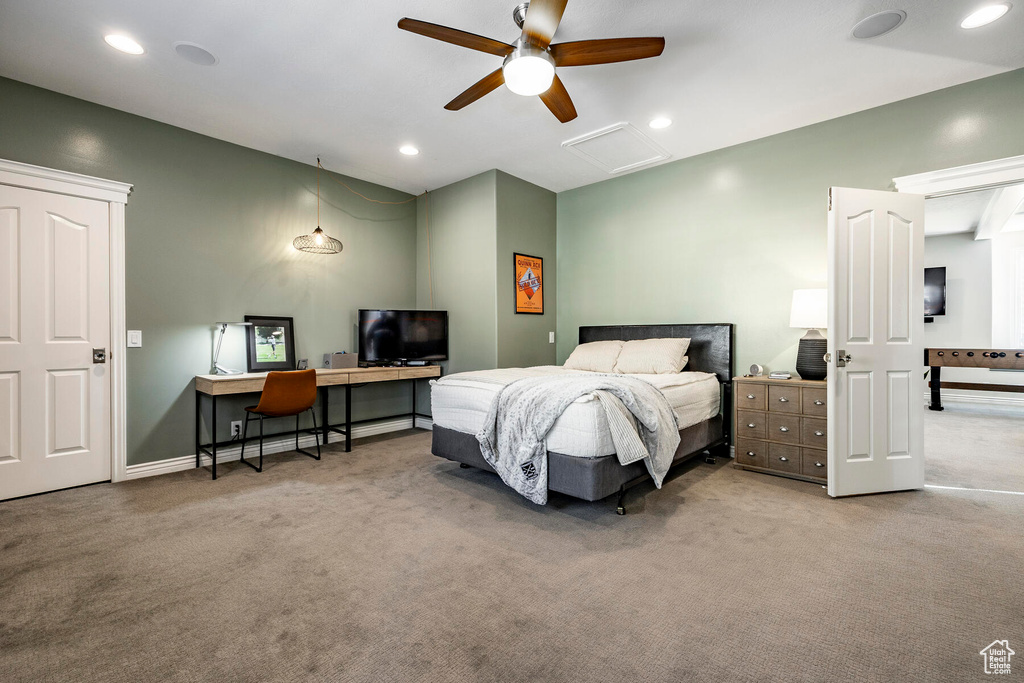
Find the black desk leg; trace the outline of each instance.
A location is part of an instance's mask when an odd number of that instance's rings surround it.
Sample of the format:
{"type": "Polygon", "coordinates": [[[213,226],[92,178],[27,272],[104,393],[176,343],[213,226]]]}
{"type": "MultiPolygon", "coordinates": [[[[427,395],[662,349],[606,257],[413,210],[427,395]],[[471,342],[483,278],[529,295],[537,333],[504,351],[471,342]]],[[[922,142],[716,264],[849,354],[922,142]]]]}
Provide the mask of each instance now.
{"type": "Polygon", "coordinates": [[[201,398],[202,394],[197,390],[195,393],[195,435],[196,463],[195,467],[198,468],[201,466],[201,452],[200,447],[201,441],[200,437],[201,421],[201,398]]]}
{"type": "Polygon", "coordinates": [[[217,414],[216,410],[217,404],[217,395],[211,396],[212,404],[212,415],[211,428],[212,446],[211,450],[212,466],[212,479],[216,481],[217,475],[217,414]]]}
{"type": "Polygon", "coordinates": [[[932,366],[930,375],[931,397],[929,409],[935,411],[941,411],[944,409],[941,404],[940,388],[941,388],[940,374],[941,366],[932,366]]]}
{"type": "Polygon", "coordinates": [[[328,417],[329,409],[329,387],[327,386],[320,387],[322,419],[321,418],[322,430],[322,442],[324,446],[328,445],[329,441],[330,430],[328,417]]]}
{"type": "Polygon", "coordinates": [[[350,384],[345,384],[345,443],[346,441],[345,450],[347,452],[351,452],[352,428],[351,414],[352,396],[352,388],[350,384]]]}
{"type": "Polygon", "coordinates": [[[412,428],[416,428],[416,419],[417,409],[416,411],[417,403],[416,399],[417,389],[417,382],[416,378],[411,380],[412,386],[412,428]]]}

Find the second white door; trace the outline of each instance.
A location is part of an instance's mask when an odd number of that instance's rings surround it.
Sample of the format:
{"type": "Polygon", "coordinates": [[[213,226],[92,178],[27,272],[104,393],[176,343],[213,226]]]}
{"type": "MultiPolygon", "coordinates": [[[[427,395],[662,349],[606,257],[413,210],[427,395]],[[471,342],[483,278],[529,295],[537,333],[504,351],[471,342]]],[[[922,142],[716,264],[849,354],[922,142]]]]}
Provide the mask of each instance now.
{"type": "Polygon", "coordinates": [[[844,188],[830,189],[829,232],[829,282],[828,387],[829,449],[828,494],[838,496],[924,488],[923,433],[924,388],[923,369],[923,301],[924,196],[844,188]]]}
{"type": "Polygon", "coordinates": [[[0,500],[111,479],[110,428],[110,375],[106,363],[94,361],[94,350],[109,351],[109,203],[0,185],[0,500]]]}

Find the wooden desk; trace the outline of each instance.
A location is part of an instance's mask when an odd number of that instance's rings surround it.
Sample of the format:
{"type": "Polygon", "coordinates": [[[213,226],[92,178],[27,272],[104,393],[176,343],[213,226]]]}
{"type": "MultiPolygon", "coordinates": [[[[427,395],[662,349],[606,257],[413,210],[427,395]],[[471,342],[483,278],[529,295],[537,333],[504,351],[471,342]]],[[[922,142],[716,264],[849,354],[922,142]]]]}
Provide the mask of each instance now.
{"type": "Polygon", "coordinates": [[[937,411],[942,411],[940,388],[1004,392],[1024,392],[1024,386],[986,383],[941,382],[941,367],[962,367],[1024,370],[1024,349],[978,349],[956,348],[927,348],[925,352],[925,365],[930,367],[931,374],[929,384],[931,391],[929,409],[937,411]]]}
{"type": "MultiPolygon", "coordinates": [[[[325,446],[331,431],[345,435],[346,452],[351,452],[351,433],[353,424],[412,416],[414,426],[416,417],[430,417],[430,415],[418,413],[416,409],[416,379],[441,377],[442,371],[441,366],[432,366],[325,369],[316,369],[317,384],[321,407],[321,425],[322,439],[325,446]],[[413,382],[413,404],[411,413],[386,416],[353,422],[351,418],[352,388],[371,383],[409,380],[413,382]],[[344,429],[341,424],[331,425],[328,418],[329,398],[329,389],[336,386],[344,386],[346,400],[344,429]]],[[[239,442],[217,442],[217,397],[222,396],[262,392],[267,373],[244,373],[232,375],[195,375],[196,406],[195,425],[196,455],[196,468],[200,467],[202,454],[210,455],[212,462],[212,478],[217,478],[217,447],[239,442]],[[212,443],[202,445],[200,436],[201,420],[201,399],[204,395],[210,398],[212,406],[210,430],[212,443]]]]}

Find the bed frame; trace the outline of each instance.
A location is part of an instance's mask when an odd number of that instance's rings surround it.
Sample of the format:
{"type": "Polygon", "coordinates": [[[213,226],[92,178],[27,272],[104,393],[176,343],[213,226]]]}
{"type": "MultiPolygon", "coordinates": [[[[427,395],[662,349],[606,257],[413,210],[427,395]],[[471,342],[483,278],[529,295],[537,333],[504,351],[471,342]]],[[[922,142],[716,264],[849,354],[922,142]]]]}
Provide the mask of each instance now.
{"type": "MultiPolygon", "coordinates": [[[[719,415],[680,431],[680,443],[673,461],[673,467],[707,451],[706,460],[713,463],[718,450],[727,455],[730,442],[732,406],[731,380],[733,376],[734,338],[734,325],[730,323],[707,324],[601,326],[579,327],[579,343],[610,340],[632,340],[656,338],[690,338],[688,370],[715,373],[722,388],[721,408],[719,415]]],[[[621,466],[615,455],[592,458],[582,458],[548,451],[548,489],[590,501],[599,500],[618,493],[617,514],[625,515],[625,495],[633,487],[650,478],[643,461],[621,466]]],[[[482,456],[476,436],[434,425],[432,439],[432,454],[458,462],[463,467],[473,467],[494,472],[482,456]]]]}

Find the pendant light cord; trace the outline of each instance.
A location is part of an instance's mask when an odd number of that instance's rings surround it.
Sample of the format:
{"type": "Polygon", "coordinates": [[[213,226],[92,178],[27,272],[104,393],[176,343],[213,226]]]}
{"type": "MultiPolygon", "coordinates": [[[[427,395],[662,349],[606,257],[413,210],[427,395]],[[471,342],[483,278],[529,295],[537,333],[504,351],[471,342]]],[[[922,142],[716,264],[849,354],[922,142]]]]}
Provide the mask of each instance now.
{"type": "MultiPolygon", "coordinates": [[[[335,177],[328,171],[328,177],[344,187],[354,194],[367,201],[378,204],[387,205],[403,205],[415,201],[416,197],[411,198],[403,201],[393,202],[377,200],[367,197],[354,189],[343,181],[335,177]]],[[[322,168],[327,171],[322,165],[318,156],[318,178],[319,176],[319,169],[322,168]]]]}
{"type": "Polygon", "coordinates": [[[317,158],[318,165],[317,178],[317,210],[318,214],[317,219],[317,227],[320,228],[320,189],[319,191],[320,183],[320,171],[321,165],[319,156],[317,158]]]}

